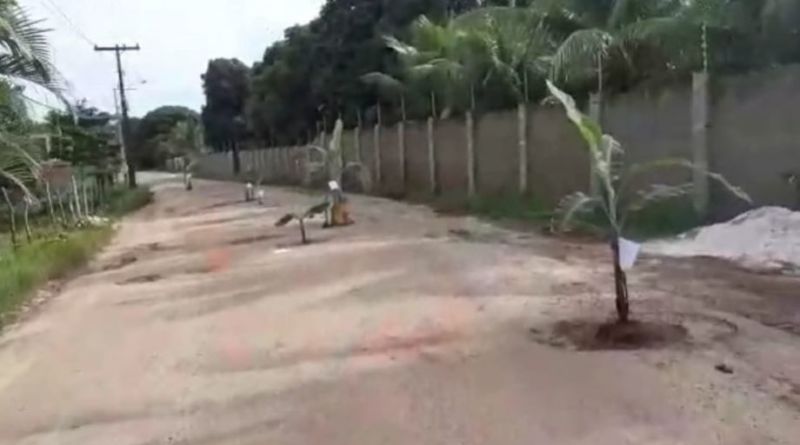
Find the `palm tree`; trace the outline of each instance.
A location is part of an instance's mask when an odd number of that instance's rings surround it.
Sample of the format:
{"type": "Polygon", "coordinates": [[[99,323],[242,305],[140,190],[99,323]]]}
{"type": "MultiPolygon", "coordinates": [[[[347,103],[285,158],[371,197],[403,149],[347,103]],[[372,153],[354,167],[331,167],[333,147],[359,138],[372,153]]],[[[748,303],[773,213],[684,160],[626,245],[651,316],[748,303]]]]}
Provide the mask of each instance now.
{"type": "MultiPolygon", "coordinates": [[[[20,106],[21,88],[11,86],[26,82],[36,84],[56,93],[59,92],[56,71],[50,61],[49,46],[46,39],[46,30],[39,26],[41,22],[33,19],[13,0],[0,0],[0,79],[9,87],[4,89],[10,94],[4,94],[2,99],[7,107],[17,114],[19,118],[25,120],[25,108],[20,106]]],[[[37,163],[32,155],[33,149],[31,141],[23,129],[5,122],[0,122],[0,177],[29,194],[28,186],[34,175],[37,163]]]]}
{"type": "Polygon", "coordinates": [[[366,84],[374,86],[377,90],[379,95],[393,100],[398,99],[400,103],[401,113],[401,118],[404,122],[407,118],[406,113],[406,98],[409,88],[406,83],[395,77],[381,72],[371,72],[361,76],[361,81],[366,84]]]}
{"type": "Polygon", "coordinates": [[[19,6],[15,0],[0,0],[0,76],[13,81],[26,81],[43,87],[54,92],[58,92],[60,86],[56,69],[51,62],[49,45],[46,36],[48,30],[40,27],[42,21],[31,18],[23,8],[19,6]]]}
{"type": "Polygon", "coordinates": [[[518,102],[528,101],[530,83],[537,80],[543,83],[548,74],[550,57],[556,46],[542,16],[532,9],[507,7],[490,7],[478,9],[464,14],[455,19],[457,26],[468,30],[483,39],[486,51],[483,55],[487,57],[487,79],[496,78],[506,86],[518,102]]]}
{"type": "Polygon", "coordinates": [[[38,165],[35,154],[35,149],[30,138],[26,134],[20,135],[4,131],[0,131],[0,180],[19,189],[26,195],[30,195],[29,187],[36,177],[38,165]]]}
{"type": "Polygon", "coordinates": [[[568,117],[575,125],[585,141],[590,156],[593,173],[599,180],[601,191],[595,196],[590,196],[580,191],[568,196],[562,201],[556,212],[557,218],[554,222],[562,230],[568,228],[578,215],[599,211],[608,230],[613,258],[616,299],[616,307],[619,323],[626,323],[629,319],[629,303],[627,278],[620,261],[620,245],[629,216],[656,202],[685,195],[693,191],[693,183],[675,185],[653,184],[642,190],[633,190],[634,185],[639,183],[655,170],[681,168],[689,169],[708,176],[740,199],[750,202],[748,195],[740,189],[732,185],[721,175],[700,169],[689,161],[682,159],[664,159],[629,166],[623,170],[615,157],[624,154],[623,148],[619,142],[610,135],[604,134],[599,124],[579,111],[573,99],[555,86],[548,79],[547,84],[551,93],[564,107],[568,117]]]}
{"type": "MultiPolygon", "coordinates": [[[[489,72],[490,49],[488,43],[481,31],[460,26],[452,19],[441,25],[433,23],[423,15],[412,24],[410,31],[410,44],[404,43],[392,37],[386,37],[387,44],[398,53],[406,68],[410,78],[429,82],[433,87],[430,94],[432,115],[436,113],[436,97],[435,88],[439,90],[438,96],[443,96],[445,105],[442,116],[447,116],[454,107],[466,109],[467,145],[469,171],[474,172],[474,113],[476,109],[476,90],[485,83],[489,72]],[[464,98],[468,99],[465,105],[464,98]]],[[[470,196],[475,193],[474,174],[470,174],[468,187],[470,196]]]]}
{"type": "Polygon", "coordinates": [[[517,103],[518,131],[518,139],[519,193],[527,193],[527,102],[531,99],[530,84],[543,85],[549,69],[550,56],[555,48],[555,43],[547,29],[542,16],[532,9],[508,7],[492,7],[479,9],[463,14],[456,19],[458,25],[476,33],[484,39],[488,66],[487,76],[483,83],[495,79],[509,91],[517,103]]]}
{"type": "Polygon", "coordinates": [[[404,43],[393,37],[385,37],[387,45],[397,53],[407,71],[409,80],[426,80],[434,88],[438,89],[440,93],[432,95],[432,109],[436,96],[443,96],[445,104],[444,114],[448,114],[451,108],[464,106],[463,97],[468,97],[467,109],[474,110],[476,101],[476,88],[480,86],[486,77],[489,57],[486,39],[479,32],[459,25],[454,19],[440,25],[433,23],[426,16],[421,16],[410,27],[410,43],[404,43]]]}
{"type": "Polygon", "coordinates": [[[646,68],[636,57],[641,47],[650,45],[662,36],[655,32],[663,29],[663,19],[670,19],[686,6],[682,0],[612,0],[605,2],[589,0],[541,0],[531,7],[543,17],[552,33],[564,38],[552,58],[552,77],[560,82],[581,84],[594,79],[597,85],[597,93],[602,95],[605,83],[604,77],[610,66],[634,74],[646,68]]]}
{"type": "Polygon", "coordinates": [[[708,71],[712,65],[749,67],[784,62],[795,62],[800,59],[800,46],[795,42],[796,23],[800,16],[800,3],[795,0],[686,0],[669,15],[631,26],[631,33],[641,40],[649,42],[651,48],[662,51],[669,67],[674,70],[699,70],[708,71]]]}

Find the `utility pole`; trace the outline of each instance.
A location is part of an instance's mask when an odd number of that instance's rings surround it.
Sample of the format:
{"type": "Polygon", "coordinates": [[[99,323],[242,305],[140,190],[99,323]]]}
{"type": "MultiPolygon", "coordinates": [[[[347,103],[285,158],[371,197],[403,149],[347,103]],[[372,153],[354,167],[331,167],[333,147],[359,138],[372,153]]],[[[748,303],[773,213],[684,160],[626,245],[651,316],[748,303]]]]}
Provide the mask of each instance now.
{"type": "Polygon", "coordinates": [[[127,164],[127,157],[126,142],[123,136],[122,121],[118,97],[118,88],[114,88],[113,91],[115,110],[115,115],[117,118],[118,123],[117,127],[118,133],[118,137],[120,141],[120,157],[122,166],[118,174],[122,181],[125,179],[125,171],[127,164]]]}
{"type": "Polygon", "coordinates": [[[111,51],[115,52],[118,73],[120,102],[122,112],[121,133],[121,144],[127,152],[125,158],[128,169],[128,184],[130,188],[136,188],[136,176],[135,167],[132,160],[131,154],[128,152],[130,148],[129,139],[130,141],[130,129],[128,111],[128,107],[121,60],[121,53],[128,51],[139,51],[140,48],[138,44],[134,46],[120,45],[116,45],[112,47],[103,47],[95,45],[95,51],[102,52],[106,52],[111,51]]]}

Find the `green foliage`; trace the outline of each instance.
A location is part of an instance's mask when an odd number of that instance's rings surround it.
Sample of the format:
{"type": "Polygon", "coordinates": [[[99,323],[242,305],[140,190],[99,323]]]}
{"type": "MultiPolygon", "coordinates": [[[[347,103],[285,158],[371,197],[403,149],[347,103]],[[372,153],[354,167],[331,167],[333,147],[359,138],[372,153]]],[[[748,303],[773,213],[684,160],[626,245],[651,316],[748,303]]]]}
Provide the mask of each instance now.
{"type": "Polygon", "coordinates": [[[545,205],[533,197],[516,194],[506,194],[493,197],[477,197],[469,200],[467,204],[467,209],[469,212],[499,220],[514,220],[527,222],[537,224],[546,224],[552,217],[552,211],[547,209],[545,205]]]}
{"type": "Polygon", "coordinates": [[[206,103],[202,111],[202,120],[205,131],[205,137],[209,144],[217,151],[221,151],[234,144],[246,134],[245,110],[245,102],[249,94],[250,74],[248,67],[237,59],[214,59],[209,62],[207,70],[202,77],[206,99],[206,103]]]}
{"type": "Polygon", "coordinates": [[[703,221],[694,210],[690,200],[678,197],[671,199],[665,199],[650,204],[638,211],[631,214],[627,222],[627,232],[629,236],[638,239],[647,239],[659,237],[678,235],[701,225],[703,221]]]}
{"type": "Polygon", "coordinates": [[[6,249],[0,251],[0,326],[11,319],[10,314],[19,307],[34,288],[48,280],[60,278],[84,265],[97,250],[109,240],[113,231],[109,226],[85,229],[55,237],[37,240],[30,244],[25,245],[15,252],[6,249]]]}
{"type": "Polygon", "coordinates": [[[41,27],[41,22],[29,16],[26,10],[18,5],[15,0],[2,0],[0,4],[0,60],[0,75],[15,82],[21,80],[36,84],[55,92],[60,91],[60,84],[57,78],[57,72],[50,59],[50,49],[46,38],[47,30],[41,27]]]}
{"type": "MultiPolygon", "coordinates": [[[[438,0],[395,0],[387,3],[370,0],[327,0],[318,17],[306,25],[286,29],[285,39],[267,48],[261,61],[250,70],[251,87],[246,94],[245,117],[248,133],[272,145],[290,145],[310,141],[323,126],[328,130],[340,115],[348,128],[358,121],[375,123],[379,108],[385,123],[396,122],[404,113],[411,119],[466,111],[507,108],[521,101],[535,102],[548,95],[544,79],[553,76],[565,90],[582,95],[599,87],[612,91],[626,90],[648,79],[678,78],[707,65],[712,71],[744,70],[761,66],[800,61],[800,40],[794,38],[800,13],[798,0],[518,0],[514,9],[504,0],[480,2],[438,0]],[[709,51],[703,51],[705,39],[709,51]]],[[[222,97],[231,103],[241,103],[245,70],[239,63],[214,61],[222,72],[235,72],[228,85],[242,85],[221,95],[208,88],[209,108],[222,97]]],[[[220,147],[235,132],[230,119],[211,112],[205,120],[209,142],[220,147]]],[[[238,106],[230,116],[241,116],[238,106]]]]}
{"type": "Polygon", "coordinates": [[[31,129],[32,123],[29,118],[26,104],[22,96],[23,88],[4,80],[0,80],[0,126],[3,130],[13,132],[17,134],[27,132],[31,129]]]}
{"type": "Polygon", "coordinates": [[[163,165],[166,159],[180,154],[187,149],[189,144],[199,143],[199,138],[195,133],[199,127],[200,117],[197,112],[183,106],[163,106],[149,112],[140,120],[133,122],[133,137],[132,146],[130,151],[141,168],[155,168],[163,165]],[[192,134],[185,134],[191,130],[192,134]]]}
{"type": "Polygon", "coordinates": [[[111,190],[108,197],[105,211],[108,215],[118,217],[139,209],[151,203],[153,199],[153,194],[148,188],[140,186],[134,189],[122,186],[111,190]]]}
{"type": "MultiPolygon", "coordinates": [[[[290,28],[285,31],[285,39],[267,49],[262,60],[252,69],[252,91],[248,100],[247,117],[250,128],[258,138],[277,144],[292,144],[313,139],[320,122],[327,122],[328,129],[341,113],[347,127],[354,125],[359,111],[364,111],[364,120],[374,122],[377,117],[376,104],[382,99],[377,90],[365,88],[360,79],[365,74],[378,71],[398,79],[399,69],[398,61],[386,50],[383,35],[405,36],[407,26],[422,14],[438,22],[451,15],[477,6],[476,0],[400,0],[386,1],[364,0],[328,0],[321,10],[320,15],[309,24],[290,28]]],[[[427,101],[409,100],[409,116],[421,115],[428,110],[427,101]]],[[[394,106],[383,116],[389,122],[396,120],[400,114],[400,101],[393,97],[394,106]]]]}
{"type": "Polygon", "coordinates": [[[119,148],[116,142],[116,126],[111,123],[112,116],[93,107],[88,106],[85,101],[81,101],[72,106],[72,112],[63,112],[51,111],[47,117],[47,123],[44,129],[52,136],[50,157],[63,160],[84,169],[89,167],[96,172],[111,174],[117,170],[121,162],[119,148]]]}
{"type": "Polygon", "coordinates": [[[35,146],[30,138],[26,135],[20,135],[10,132],[5,132],[0,129],[0,186],[18,189],[27,195],[31,194],[29,188],[34,185],[37,168],[39,164],[35,146]]]}

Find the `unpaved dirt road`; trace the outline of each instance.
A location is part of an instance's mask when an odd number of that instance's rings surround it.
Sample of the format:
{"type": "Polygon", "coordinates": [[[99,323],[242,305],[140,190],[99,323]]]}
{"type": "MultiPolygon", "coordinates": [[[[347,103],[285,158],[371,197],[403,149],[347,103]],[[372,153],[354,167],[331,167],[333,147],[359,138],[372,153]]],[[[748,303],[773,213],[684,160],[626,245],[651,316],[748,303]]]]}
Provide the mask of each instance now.
{"type": "Polygon", "coordinates": [[[311,225],[312,246],[299,247],[297,227],[275,229],[271,224],[281,213],[315,202],[312,195],[270,188],[266,207],[242,203],[242,185],[201,181],[191,194],[169,181],[156,186],[156,203],[127,219],[110,247],[57,295],[0,337],[0,442],[11,444],[114,445],[187,444],[575,444],[590,445],[651,444],[800,444],[800,338],[796,335],[799,286],[795,278],[749,276],[716,264],[647,258],[631,277],[634,313],[641,318],[664,318],[685,324],[691,341],[657,350],[621,351],[579,351],[556,348],[535,341],[532,333],[545,331],[554,321],[609,316],[614,304],[605,247],[570,244],[532,234],[507,231],[470,218],[438,217],[426,208],[373,198],[353,197],[356,226],[327,231],[311,225]],[[714,370],[720,362],[732,367],[733,375],[714,370]]]}

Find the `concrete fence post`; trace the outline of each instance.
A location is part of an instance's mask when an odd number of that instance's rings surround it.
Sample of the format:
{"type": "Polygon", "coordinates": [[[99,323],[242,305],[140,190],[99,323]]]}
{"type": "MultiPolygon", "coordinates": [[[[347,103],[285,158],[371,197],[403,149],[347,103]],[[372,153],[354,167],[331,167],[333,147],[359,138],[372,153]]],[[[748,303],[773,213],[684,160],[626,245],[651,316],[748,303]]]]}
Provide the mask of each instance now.
{"type": "Polygon", "coordinates": [[[275,181],[279,179],[280,172],[277,160],[278,148],[276,147],[272,147],[269,152],[268,159],[269,165],[269,169],[271,181],[275,181]]]}
{"type": "Polygon", "coordinates": [[[270,162],[269,155],[270,151],[269,148],[265,148],[262,152],[263,171],[265,182],[269,182],[271,179],[270,162]]]}
{"type": "Polygon", "coordinates": [[[268,157],[269,149],[265,148],[261,150],[262,167],[262,171],[264,176],[265,181],[267,181],[269,177],[269,166],[268,157]]]}
{"type": "Polygon", "coordinates": [[[705,218],[708,211],[710,190],[709,185],[709,179],[706,173],[709,169],[708,150],[708,127],[710,122],[709,115],[709,76],[707,72],[695,72],[692,78],[692,108],[691,112],[692,126],[692,147],[694,168],[693,173],[693,202],[694,208],[700,218],[705,218]]]}
{"type": "Polygon", "coordinates": [[[251,156],[252,162],[253,176],[257,179],[259,172],[260,163],[259,162],[259,150],[256,148],[252,149],[251,150],[251,156]]]}
{"type": "Polygon", "coordinates": [[[285,176],[286,180],[288,181],[292,179],[291,168],[289,160],[289,148],[281,148],[281,166],[285,176]]]}
{"type": "Polygon", "coordinates": [[[259,179],[263,177],[263,171],[262,173],[263,166],[262,149],[258,148],[259,149],[255,149],[255,154],[256,174],[256,178],[259,179]]]}
{"type": "Polygon", "coordinates": [[[518,172],[519,176],[518,180],[519,192],[521,194],[525,194],[528,189],[528,165],[527,120],[527,103],[521,102],[518,106],[518,111],[517,115],[518,121],[518,156],[519,168],[518,172]]]}
{"type": "Polygon", "coordinates": [[[277,151],[277,147],[272,147],[269,151],[268,158],[268,162],[269,166],[268,169],[271,181],[275,181],[279,175],[279,171],[277,163],[277,157],[276,155],[277,151]]]}
{"type": "Polygon", "coordinates": [[[234,171],[234,163],[235,163],[233,150],[229,149],[226,153],[226,157],[228,158],[228,163],[230,166],[230,171],[222,176],[222,178],[231,178],[231,179],[236,177],[236,173],[234,171]]]}
{"type": "MultiPolygon", "coordinates": [[[[602,126],[603,114],[603,94],[595,92],[590,94],[589,105],[589,117],[602,126]]],[[[590,169],[589,173],[590,177],[590,192],[591,196],[598,196],[600,192],[600,184],[595,173],[594,159],[590,156],[589,163],[590,161],[590,169]]]]}
{"type": "Polygon", "coordinates": [[[427,119],[427,138],[428,158],[428,162],[430,186],[430,194],[436,194],[438,187],[436,173],[436,151],[434,130],[435,132],[434,123],[434,119],[432,116],[427,119]]]}
{"type": "Polygon", "coordinates": [[[378,190],[380,190],[381,180],[381,148],[380,144],[381,132],[381,127],[380,123],[376,123],[374,127],[373,140],[374,154],[373,152],[375,167],[374,165],[375,177],[375,185],[378,190]]]}
{"type": "Polygon", "coordinates": [[[476,165],[474,141],[474,118],[472,110],[466,112],[466,143],[468,191],[468,195],[470,198],[475,196],[476,192],[476,165]]]}

